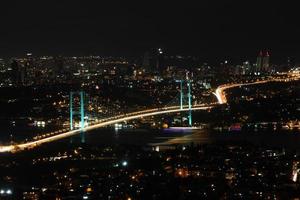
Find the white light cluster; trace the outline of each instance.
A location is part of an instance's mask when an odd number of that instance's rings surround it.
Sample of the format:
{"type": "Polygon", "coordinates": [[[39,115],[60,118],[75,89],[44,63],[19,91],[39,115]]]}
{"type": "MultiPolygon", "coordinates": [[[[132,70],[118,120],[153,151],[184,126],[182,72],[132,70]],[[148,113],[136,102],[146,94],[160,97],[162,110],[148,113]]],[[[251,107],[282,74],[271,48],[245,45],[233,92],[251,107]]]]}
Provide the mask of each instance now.
{"type": "Polygon", "coordinates": [[[10,189],[1,189],[0,191],[0,195],[12,195],[12,190],[10,189]]]}

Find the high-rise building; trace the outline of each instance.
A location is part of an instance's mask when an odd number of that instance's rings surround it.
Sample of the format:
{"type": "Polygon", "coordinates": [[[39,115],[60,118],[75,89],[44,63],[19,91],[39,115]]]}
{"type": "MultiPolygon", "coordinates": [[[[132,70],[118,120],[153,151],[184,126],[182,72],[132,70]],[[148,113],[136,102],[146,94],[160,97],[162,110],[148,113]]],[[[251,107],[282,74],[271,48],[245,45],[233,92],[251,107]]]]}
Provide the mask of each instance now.
{"type": "Polygon", "coordinates": [[[265,72],[269,72],[270,70],[270,56],[268,51],[266,51],[263,57],[262,66],[262,70],[265,72]]]}
{"type": "Polygon", "coordinates": [[[286,66],[285,64],[282,68],[283,71],[287,71],[294,67],[295,65],[295,60],[291,57],[287,57],[287,61],[286,66]]]}
{"type": "Polygon", "coordinates": [[[22,65],[22,75],[24,80],[24,84],[27,85],[28,85],[32,84],[33,80],[34,82],[36,78],[36,71],[37,71],[35,67],[35,62],[32,53],[27,53],[22,65]]]}
{"type": "Polygon", "coordinates": [[[252,67],[249,61],[245,61],[244,63],[243,61],[242,70],[241,68],[242,72],[241,72],[243,75],[248,74],[252,72],[252,67]]]}
{"type": "Polygon", "coordinates": [[[256,65],[256,70],[254,71],[259,72],[262,70],[263,60],[263,53],[261,50],[257,58],[256,65]]]}
{"type": "Polygon", "coordinates": [[[259,56],[258,54],[256,65],[256,70],[254,71],[259,72],[269,72],[270,70],[270,56],[268,51],[262,52],[264,51],[260,51],[259,56]]]}
{"type": "Polygon", "coordinates": [[[159,48],[157,49],[156,60],[156,69],[158,72],[162,72],[163,71],[165,66],[164,65],[164,53],[161,48],[159,48]]]}

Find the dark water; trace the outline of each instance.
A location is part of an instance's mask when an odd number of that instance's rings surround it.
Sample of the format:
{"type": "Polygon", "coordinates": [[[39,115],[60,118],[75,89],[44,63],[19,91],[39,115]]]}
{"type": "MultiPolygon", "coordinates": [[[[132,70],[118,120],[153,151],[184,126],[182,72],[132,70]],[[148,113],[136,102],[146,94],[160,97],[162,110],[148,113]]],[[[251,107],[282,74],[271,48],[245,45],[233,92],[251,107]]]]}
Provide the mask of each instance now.
{"type": "MultiPolygon", "coordinates": [[[[139,129],[135,130],[131,129],[114,131],[113,129],[101,129],[89,132],[85,134],[86,143],[96,145],[105,145],[122,144],[133,145],[150,146],[165,145],[188,144],[194,143],[195,144],[218,143],[238,144],[241,143],[250,143],[256,145],[260,145],[274,147],[284,147],[294,149],[300,149],[300,131],[270,131],[242,132],[214,132],[206,130],[152,130],[139,129]]],[[[79,135],[72,138],[75,141],[79,141],[79,135]]],[[[69,143],[69,139],[64,141],[69,143]]]]}
{"type": "MultiPolygon", "coordinates": [[[[102,129],[95,130],[85,133],[86,144],[95,145],[112,145],[117,144],[134,145],[149,146],[164,145],[187,144],[195,143],[195,144],[218,143],[251,143],[257,145],[284,147],[300,150],[300,130],[292,131],[279,131],[265,130],[249,132],[214,132],[207,130],[201,130],[197,129],[195,130],[167,129],[163,130],[141,129],[126,129],[116,130],[112,128],[100,128],[102,129]]],[[[0,128],[0,144],[8,144],[11,139],[16,142],[24,141],[25,138],[32,138],[32,136],[42,132],[47,132],[50,130],[35,128],[25,128],[21,126],[16,127],[13,129],[8,129],[6,125],[0,128]],[[10,135],[12,132],[12,138],[10,135]]],[[[60,143],[65,143],[70,142],[70,137],[61,141],[57,141],[60,143]]],[[[79,142],[80,140],[79,136],[74,136],[72,140],[75,142],[79,142]]]]}

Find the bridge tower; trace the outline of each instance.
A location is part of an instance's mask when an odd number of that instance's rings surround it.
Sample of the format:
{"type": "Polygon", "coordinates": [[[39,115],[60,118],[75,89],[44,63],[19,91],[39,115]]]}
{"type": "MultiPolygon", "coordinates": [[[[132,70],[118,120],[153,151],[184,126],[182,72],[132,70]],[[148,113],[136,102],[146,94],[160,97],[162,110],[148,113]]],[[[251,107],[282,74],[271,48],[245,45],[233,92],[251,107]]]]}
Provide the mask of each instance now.
{"type": "Polygon", "coordinates": [[[184,97],[183,90],[183,80],[180,80],[180,108],[182,111],[183,107],[183,95],[184,97]]]}
{"type": "Polygon", "coordinates": [[[80,121],[79,126],[81,131],[80,136],[81,143],[85,143],[85,137],[84,133],[85,121],[84,102],[84,96],[85,96],[83,91],[78,91],[80,92],[70,92],[70,97],[69,95],[70,103],[70,130],[74,130],[75,126],[74,125],[74,117],[79,115],[80,117],[80,121]],[[74,106],[74,100],[76,96],[79,97],[79,109],[74,106]]]}
{"type": "Polygon", "coordinates": [[[189,118],[188,116],[189,120],[189,126],[192,126],[192,102],[191,87],[191,83],[189,79],[187,83],[188,87],[188,102],[189,114],[189,118]]]}
{"type": "Polygon", "coordinates": [[[191,86],[191,81],[189,80],[186,81],[187,85],[187,93],[186,95],[184,91],[184,87],[183,85],[184,81],[182,80],[178,81],[180,82],[180,108],[182,111],[183,107],[184,98],[186,98],[187,96],[188,104],[189,113],[188,118],[189,126],[192,126],[192,103],[191,86]]]}

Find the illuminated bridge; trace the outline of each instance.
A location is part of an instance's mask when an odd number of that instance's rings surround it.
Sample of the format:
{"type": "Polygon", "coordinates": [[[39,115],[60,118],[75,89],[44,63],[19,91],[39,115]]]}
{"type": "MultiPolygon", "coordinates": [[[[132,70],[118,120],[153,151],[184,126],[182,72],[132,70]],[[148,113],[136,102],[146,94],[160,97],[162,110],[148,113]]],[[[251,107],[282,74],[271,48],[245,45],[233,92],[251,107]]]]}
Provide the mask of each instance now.
{"type": "Polygon", "coordinates": [[[81,133],[83,131],[88,131],[96,129],[110,125],[122,122],[140,118],[158,115],[179,112],[186,112],[190,110],[205,110],[211,108],[211,106],[197,105],[191,108],[189,108],[183,107],[182,109],[177,107],[167,107],[159,109],[152,109],[135,112],[108,118],[106,119],[101,120],[82,129],[70,130],[66,132],[56,135],[33,141],[15,145],[1,146],[0,148],[0,152],[10,152],[27,149],[35,147],[42,144],[50,142],[55,141],[68,137],[81,133]]]}
{"type": "MultiPolygon", "coordinates": [[[[190,84],[188,81],[188,95],[187,93],[188,101],[188,105],[184,105],[183,102],[182,81],[181,83],[180,106],[169,106],[162,108],[150,109],[124,114],[102,119],[103,120],[96,120],[94,123],[87,126],[82,125],[80,129],[73,130],[72,123],[71,124],[70,130],[64,130],[64,132],[59,133],[56,135],[48,136],[47,134],[46,137],[32,141],[27,142],[14,145],[0,146],[0,152],[12,152],[27,149],[33,148],[42,144],[63,139],[64,138],[70,137],[80,133],[119,123],[145,117],[180,112],[189,112],[189,125],[191,125],[191,111],[202,110],[206,110],[211,108],[217,104],[204,105],[202,104],[192,106],[191,101],[190,84]]],[[[288,76],[284,78],[271,78],[267,80],[261,80],[249,83],[237,83],[222,85],[217,88],[214,94],[216,95],[219,104],[227,103],[226,95],[224,91],[231,88],[249,85],[261,84],[269,82],[280,81],[290,81],[299,80],[300,75],[294,76],[288,76]]],[[[82,116],[81,119],[82,122],[82,116]]]]}

